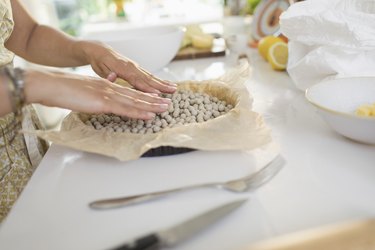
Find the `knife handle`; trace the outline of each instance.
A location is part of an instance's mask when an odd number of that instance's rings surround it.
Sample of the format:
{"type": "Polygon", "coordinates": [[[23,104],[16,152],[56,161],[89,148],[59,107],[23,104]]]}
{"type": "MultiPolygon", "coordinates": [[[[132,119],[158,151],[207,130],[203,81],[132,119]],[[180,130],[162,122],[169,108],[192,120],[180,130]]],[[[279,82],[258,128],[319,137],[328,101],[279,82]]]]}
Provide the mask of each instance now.
{"type": "Polygon", "coordinates": [[[111,249],[112,250],[155,250],[160,248],[161,244],[160,245],[161,242],[157,234],[150,234],[143,237],[137,239],[131,242],[128,242],[124,244],[111,249]]]}

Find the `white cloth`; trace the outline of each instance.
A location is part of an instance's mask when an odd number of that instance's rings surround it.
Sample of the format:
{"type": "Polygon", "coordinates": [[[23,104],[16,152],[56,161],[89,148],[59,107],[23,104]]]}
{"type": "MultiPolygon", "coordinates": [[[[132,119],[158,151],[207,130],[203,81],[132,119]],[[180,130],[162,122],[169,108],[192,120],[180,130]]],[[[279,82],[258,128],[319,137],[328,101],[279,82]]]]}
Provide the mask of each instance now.
{"type": "Polygon", "coordinates": [[[289,38],[289,57],[287,70],[296,85],[299,89],[304,90],[312,85],[329,78],[356,76],[375,76],[375,1],[363,0],[309,0],[293,4],[288,10],[281,15],[280,20],[281,32],[289,38]]]}

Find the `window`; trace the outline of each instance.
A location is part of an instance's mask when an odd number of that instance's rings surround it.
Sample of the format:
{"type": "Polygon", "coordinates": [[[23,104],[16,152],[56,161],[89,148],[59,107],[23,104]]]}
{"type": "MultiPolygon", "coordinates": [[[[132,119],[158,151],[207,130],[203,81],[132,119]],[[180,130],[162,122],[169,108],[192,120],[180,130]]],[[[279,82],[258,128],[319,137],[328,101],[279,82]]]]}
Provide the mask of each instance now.
{"type": "Polygon", "coordinates": [[[98,23],[102,23],[119,22],[123,21],[131,24],[144,25],[167,24],[180,24],[211,21],[220,19],[223,14],[223,0],[123,0],[124,4],[124,16],[116,16],[116,7],[115,0],[50,0],[54,4],[59,21],[59,25],[61,29],[70,34],[75,35],[79,34],[83,26],[98,23]]]}

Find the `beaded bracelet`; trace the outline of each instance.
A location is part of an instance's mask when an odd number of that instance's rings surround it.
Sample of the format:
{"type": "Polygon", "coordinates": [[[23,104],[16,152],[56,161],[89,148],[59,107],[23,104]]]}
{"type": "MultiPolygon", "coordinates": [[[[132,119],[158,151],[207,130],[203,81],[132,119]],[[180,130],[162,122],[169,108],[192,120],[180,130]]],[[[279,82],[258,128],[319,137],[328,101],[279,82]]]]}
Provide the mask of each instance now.
{"type": "Polygon", "coordinates": [[[9,79],[8,84],[8,88],[11,101],[12,108],[14,113],[17,120],[21,121],[22,119],[22,107],[23,107],[25,103],[24,86],[24,71],[20,68],[15,68],[10,65],[5,65],[2,70],[8,78],[9,79]]]}

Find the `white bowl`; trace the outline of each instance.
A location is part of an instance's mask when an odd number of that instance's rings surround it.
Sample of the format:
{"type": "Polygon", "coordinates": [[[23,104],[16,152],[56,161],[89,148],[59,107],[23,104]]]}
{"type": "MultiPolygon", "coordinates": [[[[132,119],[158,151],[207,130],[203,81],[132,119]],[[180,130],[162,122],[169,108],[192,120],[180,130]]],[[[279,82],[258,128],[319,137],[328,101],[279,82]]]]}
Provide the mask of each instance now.
{"type": "Polygon", "coordinates": [[[161,69],[169,63],[174,58],[178,51],[184,34],[183,28],[174,26],[158,26],[156,27],[152,27],[128,29],[123,29],[107,31],[100,31],[92,32],[83,36],[84,39],[97,40],[105,43],[121,54],[136,62],[142,67],[151,72],[155,72],[161,69]]]}
{"type": "Polygon", "coordinates": [[[356,115],[355,112],[358,107],[362,105],[375,103],[375,77],[354,77],[352,78],[344,78],[331,80],[322,82],[315,85],[306,90],[306,97],[310,103],[317,107],[319,112],[328,125],[340,134],[346,137],[359,142],[370,144],[375,144],[375,117],[364,117],[356,115]]]}

